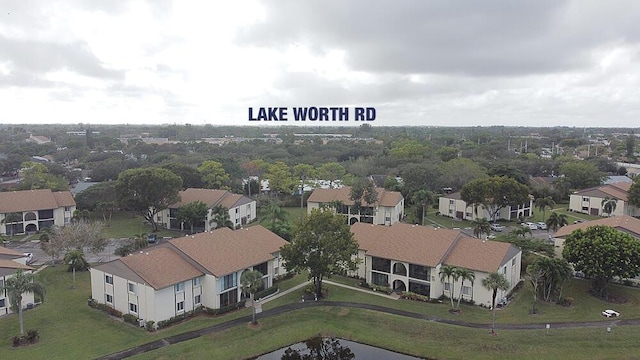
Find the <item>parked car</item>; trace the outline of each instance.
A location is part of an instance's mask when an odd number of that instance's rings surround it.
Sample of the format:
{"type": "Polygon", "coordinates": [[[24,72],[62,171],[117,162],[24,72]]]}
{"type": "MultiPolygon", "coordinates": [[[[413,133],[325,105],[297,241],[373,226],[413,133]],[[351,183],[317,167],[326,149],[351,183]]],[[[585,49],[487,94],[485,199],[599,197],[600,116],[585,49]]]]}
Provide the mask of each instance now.
{"type": "Polygon", "coordinates": [[[530,230],[536,230],[538,229],[538,225],[532,222],[528,222],[523,225],[529,227],[530,230]]]}
{"type": "Polygon", "coordinates": [[[502,232],[504,230],[504,226],[501,225],[496,223],[492,223],[490,227],[492,231],[498,232],[502,232]]]}
{"type": "Polygon", "coordinates": [[[24,257],[26,258],[26,263],[27,265],[31,264],[34,260],[33,254],[31,253],[24,253],[24,257]]]}
{"type": "Polygon", "coordinates": [[[156,243],[157,241],[157,234],[153,233],[147,235],[147,242],[150,243],[156,243]]]}
{"type": "Polygon", "coordinates": [[[543,230],[547,230],[548,228],[546,223],[543,222],[539,222],[535,225],[537,225],[538,229],[543,230]]]}
{"type": "Polygon", "coordinates": [[[602,311],[602,315],[609,318],[614,317],[619,317],[620,315],[620,313],[610,309],[609,309],[602,311]]]}

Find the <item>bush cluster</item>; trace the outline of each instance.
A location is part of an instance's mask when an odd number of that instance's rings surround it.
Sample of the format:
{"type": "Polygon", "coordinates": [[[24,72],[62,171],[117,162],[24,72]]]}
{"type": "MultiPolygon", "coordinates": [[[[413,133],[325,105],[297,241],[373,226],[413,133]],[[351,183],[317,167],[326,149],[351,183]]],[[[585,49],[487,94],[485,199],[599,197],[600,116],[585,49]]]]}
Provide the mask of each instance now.
{"type": "Polygon", "coordinates": [[[240,309],[244,308],[245,306],[245,301],[240,301],[240,302],[232,304],[229,305],[218,309],[204,308],[204,312],[209,315],[213,315],[214,316],[223,314],[240,309]]]}
{"type": "Polygon", "coordinates": [[[404,299],[413,300],[415,301],[430,302],[430,297],[411,292],[405,292],[407,291],[403,292],[402,291],[401,298],[404,299]]]}
{"type": "Polygon", "coordinates": [[[125,314],[122,316],[124,321],[133,325],[138,326],[138,319],[135,315],[129,314],[125,314]]]}
{"type": "Polygon", "coordinates": [[[564,297],[557,300],[556,304],[566,307],[569,307],[573,305],[574,299],[573,297],[564,297]]]}
{"type": "Polygon", "coordinates": [[[26,334],[19,336],[13,336],[12,339],[12,343],[13,347],[15,347],[27,345],[36,343],[39,339],[39,334],[38,330],[30,329],[32,330],[28,330],[26,334]]]}
{"type": "Polygon", "coordinates": [[[89,306],[96,309],[103,311],[114,317],[122,318],[123,316],[122,312],[121,312],[110,306],[106,304],[102,304],[97,302],[93,299],[90,299],[88,303],[89,306]]]}
{"type": "Polygon", "coordinates": [[[275,285],[271,287],[270,288],[259,291],[254,294],[254,298],[256,299],[260,299],[273,294],[277,292],[278,291],[278,287],[279,286],[275,285]]]}
{"type": "Polygon", "coordinates": [[[184,320],[192,317],[203,312],[203,307],[198,307],[193,310],[189,311],[183,313],[170,318],[166,320],[159,321],[157,324],[157,328],[159,329],[175,324],[184,320]]]}
{"type": "Polygon", "coordinates": [[[150,321],[146,321],[145,325],[145,329],[150,332],[154,331],[155,329],[154,324],[156,323],[152,320],[148,320],[150,321]]]}
{"type": "Polygon", "coordinates": [[[291,272],[286,273],[281,275],[276,275],[273,280],[273,282],[274,284],[279,282],[282,281],[293,278],[295,275],[295,273],[291,272]]]}

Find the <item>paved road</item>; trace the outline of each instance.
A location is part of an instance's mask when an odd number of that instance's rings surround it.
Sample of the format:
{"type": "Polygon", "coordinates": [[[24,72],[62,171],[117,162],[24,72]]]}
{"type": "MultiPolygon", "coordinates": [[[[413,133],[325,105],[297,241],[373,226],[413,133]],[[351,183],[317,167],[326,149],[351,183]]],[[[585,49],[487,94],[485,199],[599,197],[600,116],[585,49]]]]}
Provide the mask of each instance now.
{"type": "MultiPolygon", "coordinates": [[[[34,260],[29,265],[38,266],[51,263],[51,257],[45,254],[40,247],[39,241],[37,236],[30,236],[19,242],[8,242],[5,247],[10,248],[16,251],[24,253],[32,253],[34,260]]],[[[85,254],[85,259],[90,263],[97,263],[109,261],[118,258],[114,253],[115,249],[120,246],[120,239],[111,239],[105,249],[101,252],[97,254],[93,254],[89,252],[85,254]]]]}

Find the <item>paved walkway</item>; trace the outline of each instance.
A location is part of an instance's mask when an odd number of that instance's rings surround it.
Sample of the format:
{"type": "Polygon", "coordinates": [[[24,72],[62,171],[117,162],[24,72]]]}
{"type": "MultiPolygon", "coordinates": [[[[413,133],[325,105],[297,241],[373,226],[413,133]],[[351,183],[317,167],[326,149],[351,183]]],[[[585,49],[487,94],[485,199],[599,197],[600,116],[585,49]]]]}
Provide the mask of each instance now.
{"type": "MultiPolygon", "coordinates": [[[[258,318],[274,316],[301,309],[315,307],[345,307],[369,310],[427,321],[471,328],[490,330],[490,324],[480,324],[441,318],[434,316],[374,305],[348,302],[308,301],[306,302],[292,303],[262,311],[258,318]]],[[[249,323],[252,319],[251,314],[224,323],[168,337],[105,356],[98,359],[111,360],[122,359],[206,335],[226,330],[233,327],[249,323]]],[[[617,319],[609,321],[587,322],[560,322],[548,324],[550,329],[569,328],[602,327],[640,325],[640,319],[623,320],[617,319]]],[[[536,330],[546,329],[547,324],[541,323],[533,324],[495,324],[495,330],[536,330]]],[[[302,288],[311,282],[308,281],[261,301],[263,304],[302,288]]],[[[371,294],[372,292],[324,280],[326,283],[359,291],[363,291],[371,294]]],[[[377,294],[378,295],[393,298],[393,295],[377,294]]]]}

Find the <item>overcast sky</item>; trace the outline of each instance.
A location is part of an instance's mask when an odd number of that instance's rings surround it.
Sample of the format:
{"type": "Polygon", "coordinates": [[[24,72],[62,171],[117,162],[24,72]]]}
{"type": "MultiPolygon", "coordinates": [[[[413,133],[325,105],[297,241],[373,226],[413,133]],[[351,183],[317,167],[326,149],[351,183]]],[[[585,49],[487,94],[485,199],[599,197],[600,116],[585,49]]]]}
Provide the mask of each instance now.
{"type": "MultiPolygon", "coordinates": [[[[375,107],[377,118],[371,125],[481,126],[500,125],[525,126],[640,127],[640,1],[593,0],[387,1],[218,1],[162,0],[140,1],[80,0],[1,0],[0,13],[0,123],[208,124],[258,125],[249,121],[248,108],[320,106],[335,107],[375,107]]],[[[277,125],[295,125],[292,118],[277,125]]],[[[330,125],[360,125],[351,119],[348,123],[330,125]]]]}

